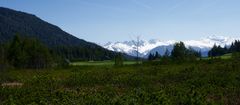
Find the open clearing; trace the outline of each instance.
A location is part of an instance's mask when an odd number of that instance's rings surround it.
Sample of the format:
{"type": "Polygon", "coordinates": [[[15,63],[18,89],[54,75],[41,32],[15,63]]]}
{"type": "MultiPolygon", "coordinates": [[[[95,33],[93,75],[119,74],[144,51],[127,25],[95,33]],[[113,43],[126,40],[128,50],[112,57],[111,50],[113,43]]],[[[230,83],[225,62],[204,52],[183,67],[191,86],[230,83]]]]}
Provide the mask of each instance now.
{"type": "MultiPolygon", "coordinates": [[[[83,61],[81,62],[75,62],[71,63],[71,65],[76,66],[91,66],[106,65],[114,65],[114,61],[83,61]]],[[[136,61],[124,61],[123,64],[125,65],[129,65],[136,64],[136,61]]]]}

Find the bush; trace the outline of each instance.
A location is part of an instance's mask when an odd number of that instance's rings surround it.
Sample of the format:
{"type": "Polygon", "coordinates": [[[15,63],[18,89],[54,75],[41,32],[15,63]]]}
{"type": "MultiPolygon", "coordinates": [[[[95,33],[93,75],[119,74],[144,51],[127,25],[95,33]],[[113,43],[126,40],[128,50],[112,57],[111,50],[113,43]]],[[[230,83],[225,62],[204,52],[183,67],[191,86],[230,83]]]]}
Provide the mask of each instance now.
{"type": "Polygon", "coordinates": [[[238,61],[240,60],[240,52],[236,52],[232,53],[232,59],[238,61]]]}

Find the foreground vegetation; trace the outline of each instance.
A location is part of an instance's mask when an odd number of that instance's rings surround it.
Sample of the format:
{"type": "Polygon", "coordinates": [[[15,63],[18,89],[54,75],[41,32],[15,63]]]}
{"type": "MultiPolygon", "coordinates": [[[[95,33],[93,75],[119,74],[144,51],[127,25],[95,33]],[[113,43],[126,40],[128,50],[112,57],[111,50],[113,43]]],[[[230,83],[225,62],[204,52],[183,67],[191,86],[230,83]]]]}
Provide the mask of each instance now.
{"type": "Polygon", "coordinates": [[[227,60],[204,60],[193,63],[180,63],[162,64],[159,62],[146,62],[140,65],[126,65],[121,67],[117,67],[108,65],[99,66],[71,66],[65,69],[31,70],[21,69],[23,70],[13,70],[1,71],[0,76],[0,82],[2,85],[0,88],[0,104],[8,104],[15,105],[25,104],[23,105],[32,104],[43,104],[41,105],[50,104],[60,105],[65,104],[65,105],[76,104],[120,104],[118,105],[127,104],[153,104],[157,105],[162,104],[192,104],[196,105],[201,104],[240,104],[240,62],[229,59],[227,60]]]}

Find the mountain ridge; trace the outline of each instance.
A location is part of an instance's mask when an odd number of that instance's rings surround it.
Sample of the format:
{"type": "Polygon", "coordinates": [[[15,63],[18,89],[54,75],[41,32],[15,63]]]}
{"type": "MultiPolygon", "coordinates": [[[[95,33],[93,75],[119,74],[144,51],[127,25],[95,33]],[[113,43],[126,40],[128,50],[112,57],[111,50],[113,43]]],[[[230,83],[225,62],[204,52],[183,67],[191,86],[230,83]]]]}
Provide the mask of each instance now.
{"type": "Polygon", "coordinates": [[[64,31],[60,28],[57,26],[45,21],[41,19],[35,15],[28,13],[11,9],[3,7],[0,7],[0,44],[6,43],[13,39],[13,37],[17,34],[22,37],[34,38],[38,40],[49,48],[53,50],[58,54],[69,59],[75,59],[92,60],[96,60],[113,59],[114,57],[115,52],[109,50],[104,48],[101,46],[92,42],[89,42],[82,39],[76,37],[64,31]]]}
{"type": "Polygon", "coordinates": [[[16,33],[26,35],[24,36],[31,37],[35,37],[39,39],[44,43],[51,46],[53,45],[53,46],[57,44],[64,45],[76,45],[80,44],[81,41],[85,43],[86,41],[78,38],[72,35],[67,33],[57,26],[43,20],[35,15],[28,13],[7,8],[1,7],[0,8],[0,26],[1,33],[0,31],[1,36],[0,36],[2,40],[0,41],[7,41],[15,35],[16,33]],[[49,42],[48,39],[50,39],[50,40],[54,39],[54,41],[49,42]],[[71,40],[71,42],[70,44],[67,40],[71,40]],[[66,40],[62,40],[64,39],[62,38],[63,36],[66,40]],[[4,35],[9,37],[3,37],[4,35]],[[55,38],[55,39],[53,38],[54,36],[55,38]],[[49,37],[47,38],[44,37],[49,37]]]}
{"type": "MultiPolygon", "coordinates": [[[[233,41],[238,40],[240,39],[240,38],[236,38],[220,36],[212,35],[214,36],[209,36],[205,38],[202,38],[198,40],[189,40],[183,41],[188,49],[189,47],[193,48],[195,50],[200,51],[202,51],[201,52],[203,56],[207,56],[207,52],[212,48],[214,44],[219,45],[223,47],[226,45],[227,46],[229,46],[233,41]]],[[[140,43],[139,49],[139,53],[141,56],[146,58],[147,57],[149,53],[155,53],[156,51],[163,55],[166,50],[167,49],[171,51],[174,44],[175,43],[180,41],[172,40],[163,41],[158,39],[152,39],[150,40],[141,40],[140,43]]],[[[105,44],[102,44],[103,47],[113,51],[122,52],[126,53],[130,55],[135,56],[136,55],[136,51],[134,48],[136,47],[131,40],[130,41],[116,42],[109,42],[105,44]]]]}

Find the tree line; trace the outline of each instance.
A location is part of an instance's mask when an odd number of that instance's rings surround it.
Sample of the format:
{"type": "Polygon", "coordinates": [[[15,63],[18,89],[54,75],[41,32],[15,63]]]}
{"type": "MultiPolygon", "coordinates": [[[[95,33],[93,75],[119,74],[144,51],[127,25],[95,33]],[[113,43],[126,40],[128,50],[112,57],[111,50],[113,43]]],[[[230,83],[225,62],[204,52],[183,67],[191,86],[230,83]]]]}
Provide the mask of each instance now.
{"type": "MultiPolygon", "coordinates": [[[[43,44],[38,40],[34,38],[25,37],[21,35],[17,34],[19,35],[15,35],[13,39],[8,42],[0,44],[0,69],[3,68],[9,67],[20,68],[25,68],[38,69],[47,68],[55,66],[62,66],[67,65],[72,61],[87,61],[96,60],[100,61],[105,60],[111,60],[121,55],[115,53],[115,52],[110,51],[97,46],[85,45],[85,47],[79,46],[65,46],[61,45],[61,46],[50,47],[43,44]]],[[[127,55],[121,54],[122,57],[128,57],[127,55]]]]}
{"type": "Polygon", "coordinates": [[[88,46],[89,47],[73,46],[55,46],[57,47],[52,47],[52,50],[58,55],[64,58],[68,59],[72,61],[89,61],[93,60],[93,61],[112,60],[110,59],[114,58],[114,52],[112,52],[108,50],[104,49],[100,47],[88,46]]]}
{"type": "Polygon", "coordinates": [[[52,66],[54,61],[54,55],[50,52],[48,48],[39,42],[38,40],[30,38],[25,38],[21,37],[18,35],[16,35],[9,43],[1,44],[0,51],[0,57],[1,59],[0,64],[1,68],[3,68],[7,66],[10,66],[16,68],[30,68],[35,69],[46,68],[52,66]]]}
{"type": "MultiPolygon", "coordinates": [[[[179,42],[174,44],[173,49],[171,53],[167,50],[166,51],[162,56],[156,52],[154,53],[156,54],[151,53],[149,54],[148,59],[149,61],[158,60],[162,61],[166,60],[179,61],[193,61],[199,59],[197,58],[201,58],[201,51],[196,51],[192,48],[186,48],[185,44],[183,42],[179,42]]],[[[228,53],[232,53],[232,56],[235,58],[239,56],[240,58],[240,53],[239,55],[240,49],[240,42],[239,40],[235,40],[230,46],[227,46],[221,47],[219,44],[218,47],[215,43],[214,45],[208,53],[209,58],[210,57],[214,57],[223,55],[228,53]]]]}
{"type": "Polygon", "coordinates": [[[223,55],[229,53],[233,53],[240,52],[240,41],[239,40],[235,40],[229,47],[227,46],[221,47],[219,44],[218,47],[215,43],[214,45],[210,51],[208,53],[209,58],[210,57],[214,57],[223,55]]]}
{"type": "Polygon", "coordinates": [[[191,48],[186,48],[185,44],[182,42],[178,42],[174,44],[173,49],[170,53],[168,49],[166,51],[163,55],[162,57],[158,52],[155,52],[155,54],[150,53],[148,57],[148,60],[152,61],[153,60],[164,60],[162,61],[169,59],[169,60],[178,61],[192,61],[198,59],[196,58],[201,58],[201,51],[195,51],[193,48],[189,47],[191,48]]]}

